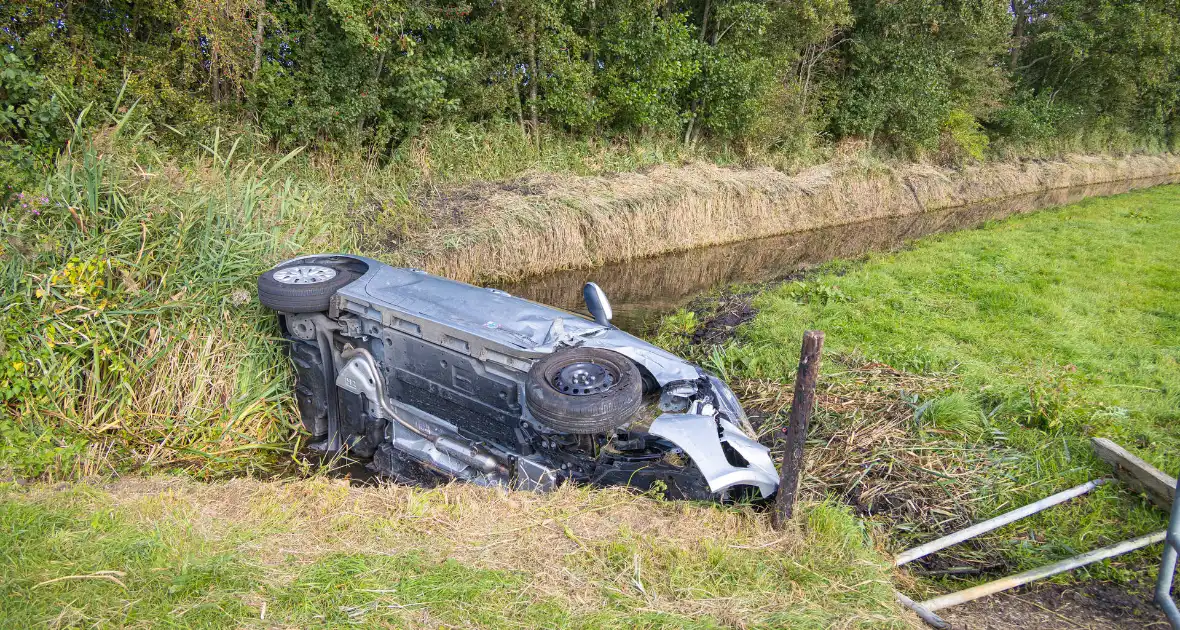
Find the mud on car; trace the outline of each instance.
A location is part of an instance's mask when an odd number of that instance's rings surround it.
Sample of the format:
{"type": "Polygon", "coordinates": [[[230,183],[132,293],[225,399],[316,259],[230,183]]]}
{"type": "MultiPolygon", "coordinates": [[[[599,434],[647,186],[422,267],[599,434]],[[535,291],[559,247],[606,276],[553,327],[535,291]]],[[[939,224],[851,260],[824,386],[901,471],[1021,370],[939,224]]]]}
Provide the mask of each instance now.
{"type": "Polygon", "coordinates": [[[289,260],[263,273],[257,281],[260,302],[275,311],[296,373],[295,391],[303,425],[314,436],[313,449],[368,460],[370,469],[391,477],[413,477],[422,471],[479,484],[545,490],[564,482],[656,488],[671,498],[718,500],[772,496],[779,480],[768,450],[751,437],[744,411],[727,384],[697,366],[610,325],[610,306],[598,286],[588,283],[583,293],[594,320],[518,298],[496,289],[478,287],[362,257],[314,254],[289,260]]]}

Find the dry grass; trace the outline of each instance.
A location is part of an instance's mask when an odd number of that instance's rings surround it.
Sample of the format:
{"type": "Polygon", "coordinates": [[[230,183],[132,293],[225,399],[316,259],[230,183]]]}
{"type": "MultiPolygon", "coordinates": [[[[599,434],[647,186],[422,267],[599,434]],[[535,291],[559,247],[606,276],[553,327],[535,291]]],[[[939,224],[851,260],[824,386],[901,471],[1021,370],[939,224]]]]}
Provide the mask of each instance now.
{"type": "Polygon", "coordinates": [[[248,339],[257,334],[253,327],[230,321],[218,332],[195,326],[168,340],[153,326],[148,332],[140,356],[153,358],[136,373],[136,386],[114,400],[100,393],[82,397],[71,411],[52,415],[87,440],[87,455],[73,460],[65,476],[82,477],[118,472],[110,453],[119,446],[127,449],[125,464],[141,467],[189,462],[197,464],[213,460],[236,450],[267,447],[273,435],[290,433],[289,419],[294,412],[288,401],[261,393],[253,399],[243,399],[239,388],[243,383],[257,381],[277,394],[284,381],[262,362],[254,361],[248,339]],[[238,357],[244,360],[226,361],[226,357],[238,357]]]}
{"type": "Polygon", "coordinates": [[[434,561],[453,560],[470,567],[523,574],[534,597],[559,600],[573,614],[599,610],[617,596],[637,601],[643,610],[695,618],[710,617],[730,627],[747,628],[785,611],[797,611],[801,620],[843,609],[846,613],[830,628],[899,623],[900,613],[891,600],[887,564],[826,519],[834,508],[810,504],[784,532],[769,529],[767,516],[747,509],[662,501],[623,490],[595,490],[567,486],[545,495],[455,484],[427,490],[404,486],[357,488],[336,480],[316,479],[279,483],[241,479],[209,485],[174,478],[140,477],[64,493],[39,485],[18,500],[89,512],[115,513],[146,530],[182,531],[204,541],[236,540],[236,552],[256,562],[271,583],[287,584],[306,566],[331,555],[382,555],[423,552],[434,561]]]}
{"type": "MultiPolygon", "coordinates": [[[[812,500],[834,497],[854,507],[859,514],[882,524],[890,532],[889,543],[900,550],[912,536],[925,537],[950,532],[971,524],[976,496],[996,490],[980,483],[995,464],[995,449],[982,444],[973,444],[936,427],[920,428],[914,417],[917,400],[934,398],[951,386],[947,377],[907,373],[879,363],[862,363],[824,377],[817,392],[817,407],[805,456],[805,476],[801,483],[802,495],[812,500]]],[[[760,439],[778,453],[785,445],[785,420],[792,398],[792,386],[771,380],[748,380],[739,382],[736,393],[758,418],[760,439]]]]}
{"type": "Polygon", "coordinates": [[[598,177],[535,175],[504,184],[481,184],[444,191],[424,205],[433,226],[408,240],[399,254],[412,263],[436,273],[467,281],[505,279],[565,268],[590,266],[658,254],[892,216],[908,215],[1010,196],[1082,185],[1180,173],[1180,156],[1113,157],[1077,156],[1063,160],[987,164],[958,171],[921,164],[889,167],[834,163],[789,175],[767,168],[731,169],[705,164],[654,168],[647,172],[598,177]]]}

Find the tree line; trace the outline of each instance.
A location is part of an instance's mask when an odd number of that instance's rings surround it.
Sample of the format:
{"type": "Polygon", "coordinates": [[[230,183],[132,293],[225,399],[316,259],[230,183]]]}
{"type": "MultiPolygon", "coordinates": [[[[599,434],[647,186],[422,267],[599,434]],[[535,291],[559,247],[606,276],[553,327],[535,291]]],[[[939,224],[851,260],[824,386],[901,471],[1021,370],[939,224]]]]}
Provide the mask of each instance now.
{"type": "Polygon", "coordinates": [[[60,114],[81,103],[136,104],[136,115],[182,132],[232,121],[251,124],[276,146],[363,148],[383,156],[433,123],[509,120],[529,133],[543,127],[578,135],[667,134],[688,143],[712,141],[781,152],[852,137],[913,155],[943,150],[961,157],[983,157],[989,142],[1032,143],[1080,135],[1160,150],[1180,145],[1180,3],[1170,0],[35,0],[8,0],[0,11],[0,138],[13,160],[35,160],[37,147],[59,143],[60,114]]]}

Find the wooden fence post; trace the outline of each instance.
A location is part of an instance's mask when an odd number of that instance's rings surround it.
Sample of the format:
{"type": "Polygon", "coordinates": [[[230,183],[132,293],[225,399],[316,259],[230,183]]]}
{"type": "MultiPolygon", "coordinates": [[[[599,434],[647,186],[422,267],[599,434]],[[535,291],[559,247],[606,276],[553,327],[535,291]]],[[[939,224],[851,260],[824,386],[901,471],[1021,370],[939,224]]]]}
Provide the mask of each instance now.
{"type": "Polygon", "coordinates": [[[804,334],[799,364],[795,383],[793,401],[790,409],[786,440],[786,446],[780,472],[780,483],[772,516],[772,524],[777,530],[791,519],[803,466],[804,449],[809,421],[814,407],[814,389],[817,381],[824,337],[823,331],[808,330],[804,334]]]}

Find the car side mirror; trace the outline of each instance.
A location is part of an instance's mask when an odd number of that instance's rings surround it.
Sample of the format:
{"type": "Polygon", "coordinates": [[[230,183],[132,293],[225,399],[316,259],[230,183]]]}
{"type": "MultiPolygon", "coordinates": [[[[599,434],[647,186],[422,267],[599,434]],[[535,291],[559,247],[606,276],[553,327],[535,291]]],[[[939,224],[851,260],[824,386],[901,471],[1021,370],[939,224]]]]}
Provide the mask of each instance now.
{"type": "Polygon", "coordinates": [[[610,326],[609,322],[613,316],[612,309],[605,293],[598,285],[593,282],[588,282],[584,285],[583,292],[583,296],[586,307],[596,323],[605,326],[610,326]]]}

